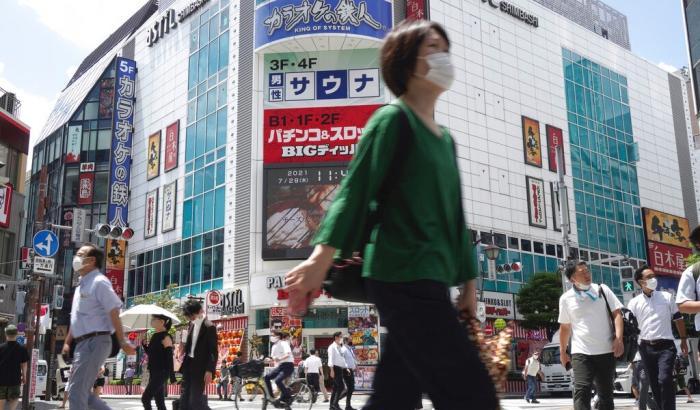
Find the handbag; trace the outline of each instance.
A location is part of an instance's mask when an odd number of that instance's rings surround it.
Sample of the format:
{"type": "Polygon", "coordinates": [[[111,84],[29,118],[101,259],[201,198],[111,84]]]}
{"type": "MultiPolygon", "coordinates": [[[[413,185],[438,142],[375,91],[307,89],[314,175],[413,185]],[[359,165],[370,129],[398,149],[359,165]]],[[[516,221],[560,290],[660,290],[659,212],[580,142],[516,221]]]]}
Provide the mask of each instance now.
{"type": "MultiPolygon", "coordinates": [[[[622,356],[620,359],[626,362],[632,362],[638,350],[638,337],[640,333],[637,320],[633,313],[629,310],[625,308],[621,308],[621,313],[623,321],[623,341],[624,351],[622,356]]],[[[599,295],[602,295],[606,305],[612,329],[613,336],[615,333],[614,318],[606,296],[601,284],[599,284],[599,295]]]]}

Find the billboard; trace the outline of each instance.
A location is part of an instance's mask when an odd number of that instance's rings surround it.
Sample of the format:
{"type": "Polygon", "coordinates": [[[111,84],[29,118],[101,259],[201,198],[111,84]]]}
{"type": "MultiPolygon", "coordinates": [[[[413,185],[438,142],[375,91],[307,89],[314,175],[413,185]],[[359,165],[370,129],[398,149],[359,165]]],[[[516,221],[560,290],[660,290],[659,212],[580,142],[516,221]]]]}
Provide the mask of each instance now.
{"type": "Polygon", "coordinates": [[[124,297],[124,273],[127,241],[109,239],[106,243],[106,276],[109,278],[114,290],[120,297],[124,297]]]}
{"type": "Polygon", "coordinates": [[[164,162],[164,172],[167,172],[177,168],[178,164],[179,146],[179,126],[180,128],[179,120],[178,120],[166,128],[164,162]]]}
{"type": "Polygon", "coordinates": [[[642,208],[643,212],[644,225],[645,229],[645,234],[647,241],[652,241],[674,246],[689,248],[690,244],[688,238],[690,231],[689,225],[687,220],[688,219],[648,208],[642,208]]]}
{"type": "Polygon", "coordinates": [[[157,232],[157,223],[158,201],[158,189],[154,189],[156,190],[151,191],[146,194],[145,203],[144,233],[144,238],[150,238],[155,236],[157,232]]]}
{"type": "Polygon", "coordinates": [[[149,136],[148,140],[147,167],[147,180],[150,180],[158,176],[160,171],[160,157],[161,135],[161,130],[149,136]]]}
{"type": "Polygon", "coordinates": [[[291,109],[273,109],[265,110],[263,135],[264,141],[264,164],[283,163],[316,162],[347,162],[351,160],[365,124],[371,115],[381,105],[365,105],[359,106],[324,107],[291,109]]]}
{"type": "Polygon", "coordinates": [[[523,116],[522,117],[522,132],[524,155],[524,160],[526,164],[542,168],[542,152],[540,130],[539,121],[523,116]]]}
{"type": "MultiPolygon", "coordinates": [[[[553,172],[557,172],[557,159],[556,150],[559,145],[563,143],[563,133],[561,129],[550,125],[546,125],[547,147],[548,156],[549,170],[553,172]]],[[[564,162],[563,171],[566,174],[566,167],[564,162]]]]}
{"type": "Polygon", "coordinates": [[[338,191],[340,182],[347,173],[347,165],[334,165],[313,167],[303,166],[265,169],[264,182],[265,191],[263,201],[263,260],[286,259],[303,259],[309,256],[312,250],[311,241],[320,226],[320,222],[338,191]]]}
{"type": "Polygon", "coordinates": [[[66,150],[65,163],[76,163],[80,162],[81,145],[82,137],[82,125],[77,125],[73,126],[69,126],[66,144],[66,150]]]}
{"type": "Polygon", "coordinates": [[[265,69],[264,73],[265,85],[264,106],[277,108],[294,107],[307,107],[309,101],[313,101],[315,106],[324,105],[330,106],[335,105],[385,104],[385,98],[380,73],[379,51],[375,48],[339,51],[286,53],[273,53],[265,55],[265,69]]]}
{"type": "Polygon", "coordinates": [[[169,184],[168,184],[163,187],[163,197],[161,229],[163,233],[171,231],[175,229],[176,223],[177,183],[177,180],[169,184]]]}
{"type": "Polygon", "coordinates": [[[406,0],[406,19],[418,20],[423,19],[428,20],[430,19],[429,15],[430,7],[428,1],[430,0],[406,0]]]}
{"type": "Polygon", "coordinates": [[[310,35],[337,34],[359,36],[378,40],[382,40],[392,27],[393,19],[393,2],[388,0],[271,0],[265,3],[257,2],[255,13],[255,49],[259,48],[274,42],[296,37],[310,35]]]}
{"type": "Polygon", "coordinates": [[[690,248],[679,247],[651,241],[647,241],[648,257],[648,264],[658,276],[673,276],[679,278],[686,268],[686,258],[693,254],[690,248]]]}
{"type": "Polygon", "coordinates": [[[78,205],[87,205],[92,204],[93,200],[95,173],[93,172],[82,172],[79,176],[78,205]]]}
{"type": "Polygon", "coordinates": [[[544,182],[540,179],[528,176],[526,176],[528,200],[528,206],[529,224],[534,227],[547,228],[545,197],[545,189],[544,182]]]}
{"type": "Polygon", "coordinates": [[[8,184],[0,187],[0,227],[4,228],[8,228],[11,222],[11,209],[13,189],[12,184],[8,184]]]}

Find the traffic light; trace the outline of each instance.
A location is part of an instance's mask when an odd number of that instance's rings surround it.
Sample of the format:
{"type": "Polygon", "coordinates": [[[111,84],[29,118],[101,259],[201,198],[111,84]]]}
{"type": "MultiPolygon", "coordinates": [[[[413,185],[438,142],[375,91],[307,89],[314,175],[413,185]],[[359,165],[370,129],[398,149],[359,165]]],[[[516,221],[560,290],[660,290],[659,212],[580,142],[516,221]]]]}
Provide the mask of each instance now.
{"type": "Polygon", "coordinates": [[[122,240],[127,241],[133,238],[134,232],[133,228],[125,227],[114,226],[106,224],[99,224],[94,228],[94,233],[99,237],[109,239],[122,240]]]}
{"type": "Polygon", "coordinates": [[[633,281],[623,281],[622,284],[622,288],[623,292],[634,292],[635,289],[633,281]]]}
{"type": "Polygon", "coordinates": [[[64,286],[60,285],[55,285],[54,288],[53,299],[52,304],[53,302],[53,309],[59,310],[63,308],[64,294],[64,286]]]}

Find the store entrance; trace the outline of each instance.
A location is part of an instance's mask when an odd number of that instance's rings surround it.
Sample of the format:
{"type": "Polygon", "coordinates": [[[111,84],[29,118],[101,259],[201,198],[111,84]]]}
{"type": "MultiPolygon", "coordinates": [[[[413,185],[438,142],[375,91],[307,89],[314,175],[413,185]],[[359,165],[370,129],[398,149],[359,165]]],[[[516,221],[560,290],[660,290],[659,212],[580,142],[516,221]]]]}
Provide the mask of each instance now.
{"type": "Polygon", "coordinates": [[[327,363],[328,357],[328,348],[334,341],[334,337],[314,337],[314,348],[318,353],[320,358],[322,359],[323,363],[327,363]]]}

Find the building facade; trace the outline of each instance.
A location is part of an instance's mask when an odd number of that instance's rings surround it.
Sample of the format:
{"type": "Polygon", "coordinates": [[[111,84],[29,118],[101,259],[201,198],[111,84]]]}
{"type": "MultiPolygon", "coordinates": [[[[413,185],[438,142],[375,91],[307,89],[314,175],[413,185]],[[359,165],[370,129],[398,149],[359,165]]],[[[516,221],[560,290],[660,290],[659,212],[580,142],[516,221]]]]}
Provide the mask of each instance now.
{"type": "MultiPolygon", "coordinates": [[[[298,347],[324,348],[336,330],[372,335],[368,345],[362,346],[363,384],[369,383],[383,334],[372,307],[352,305],[320,293],[307,317],[292,319],[285,312],[284,273],[311,253],[310,241],[344,174],[368,116],[392,98],[381,81],[377,52],[385,33],[406,16],[427,16],[445,26],[451,37],[457,80],[437,105],[436,120],[449,127],[457,143],[467,218],[478,246],[484,297],[489,318],[520,319],[514,295],[536,272],[556,271],[566,256],[590,261],[594,281],[607,283],[619,296],[630,297],[630,270],[660,252],[686,252],[688,231],[678,162],[672,93],[668,73],[629,52],[629,42],[607,39],[551,4],[528,0],[509,2],[469,0],[455,6],[452,2],[317,0],[314,7],[302,0],[241,2],[226,0],[179,0],[147,5],[117,40],[92,57],[66,89],[34,153],[30,214],[70,224],[64,212],[80,206],[82,180],[93,178],[87,226],[113,222],[113,206],[128,205],[128,225],[136,231],[126,248],[118,244],[104,244],[116,260],[110,274],[130,305],[138,296],[170,289],[178,299],[193,295],[205,298],[208,312],[233,329],[266,337],[273,328],[288,327],[296,332],[298,347]],[[569,199],[571,255],[563,255],[561,222],[553,184],[557,179],[553,148],[563,142],[569,199]],[[502,247],[495,274],[488,275],[481,247],[492,243],[502,247]],[[131,143],[126,192],[117,188],[124,171],[119,166],[128,139],[131,143]],[[81,136],[80,157],[70,166],[65,161],[71,135],[81,136]],[[52,194],[43,196],[37,189],[43,183],[52,194]],[[121,267],[117,257],[128,253],[121,267]],[[133,82],[133,90],[120,86],[133,82]]],[[[77,243],[66,241],[63,277],[68,282],[70,258],[77,243]]],[[[677,258],[661,286],[674,287],[677,258]]],[[[522,337],[541,344],[546,337],[530,333],[522,337]]],[[[617,13],[612,21],[627,22],[617,13]]]]}
{"type": "Polygon", "coordinates": [[[24,170],[26,166],[30,131],[29,127],[20,120],[21,102],[14,93],[0,88],[0,315],[14,322],[16,314],[16,308],[17,287],[15,282],[21,279],[19,274],[21,266],[19,244],[23,233],[24,215],[25,187],[24,170]]]}

